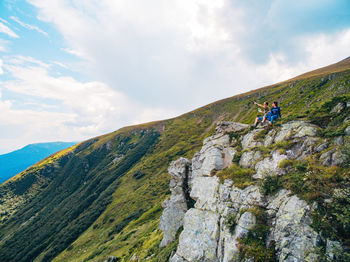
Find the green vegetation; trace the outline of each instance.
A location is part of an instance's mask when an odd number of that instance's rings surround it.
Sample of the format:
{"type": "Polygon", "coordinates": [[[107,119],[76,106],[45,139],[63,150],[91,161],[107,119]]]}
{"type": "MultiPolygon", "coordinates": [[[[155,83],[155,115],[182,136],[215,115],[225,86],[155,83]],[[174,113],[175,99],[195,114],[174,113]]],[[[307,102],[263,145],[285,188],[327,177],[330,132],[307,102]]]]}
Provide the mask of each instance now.
{"type": "Polygon", "coordinates": [[[268,132],[272,129],[271,128],[269,125],[267,128],[264,128],[260,131],[254,135],[254,140],[259,141],[263,141],[268,132]]]}
{"type": "MultiPolygon", "coordinates": [[[[37,257],[40,253],[41,260],[46,261],[50,260],[65,248],[96,220],[111,201],[111,196],[120,183],[115,179],[121,176],[133,166],[147,151],[156,140],[159,135],[153,131],[141,137],[137,146],[131,145],[122,162],[118,165],[98,174],[101,164],[105,166],[110,160],[107,158],[100,158],[108,153],[106,147],[98,148],[83,158],[78,154],[70,159],[63,167],[63,172],[56,174],[56,179],[41,193],[40,198],[36,198],[31,202],[26,205],[25,209],[18,211],[18,214],[25,222],[35,217],[24,229],[20,227],[13,233],[11,237],[0,246],[2,257],[6,260],[27,261],[37,257]],[[62,184],[64,184],[64,193],[61,192],[62,184]],[[27,239],[31,238],[30,245],[28,245],[27,239]],[[74,172],[74,176],[69,176],[70,172],[74,172]],[[70,170],[65,170],[68,165],[70,170]],[[87,169],[92,170],[89,173],[87,169]],[[70,191],[70,195],[66,195],[70,191]]],[[[13,216],[4,227],[5,231],[7,225],[16,225],[20,222],[13,216]]],[[[120,150],[124,150],[128,147],[126,143],[120,150]]],[[[24,183],[28,182],[24,179],[24,183]]]]}
{"type": "Polygon", "coordinates": [[[281,189],[282,185],[280,177],[278,175],[274,175],[272,176],[268,176],[263,179],[260,186],[260,192],[264,195],[271,195],[275,193],[281,189]]]}
{"type": "Polygon", "coordinates": [[[234,156],[232,162],[238,164],[240,160],[242,155],[244,152],[245,151],[238,151],[234,156]]]}
{"type": "Polygon", "coordinates": [[[228,179],[232,180],[235,186],[241,189],[242,189],[253,184],[254,184],[252,177],[256,170],[252,169],[243,168],[238,165],[234,163],[230,166],[230,167],[220,171],[215,174],[220,178],[221,183],[222,182],[226,179],[228,179]]]}
{"type": "Polygon", "coordinates": [[[227,227],[228,227],[231,234],[234,234],[235,228],[237,224],[236,222],[237,216],[234,214],[229,214],[226,219],[226,223],[225,223],[227,227]]]}
{"type": "Polygon", "coordinates": [[[286,168],[292,166],[293,166],[295,161],[290,159],[285,159],[281,161],[280,161],[278,165],[279,168],[286,168]]]}
{"type": "Polygon", "coordinates": [[[256,225],[248,232],[247,236],[239,240],[240,261],[248,258],[252,258],[254,262],[265,262],[270,261],[272,262],[277,260],[275,253],[274,244],[270,243],[269,247],[266,247],[266,240],[270,229],[267,225],[267,220],[266,215],[263,209],[259,207],[255,207],[247,210],[252,213],[256,216],[256,225]]]}

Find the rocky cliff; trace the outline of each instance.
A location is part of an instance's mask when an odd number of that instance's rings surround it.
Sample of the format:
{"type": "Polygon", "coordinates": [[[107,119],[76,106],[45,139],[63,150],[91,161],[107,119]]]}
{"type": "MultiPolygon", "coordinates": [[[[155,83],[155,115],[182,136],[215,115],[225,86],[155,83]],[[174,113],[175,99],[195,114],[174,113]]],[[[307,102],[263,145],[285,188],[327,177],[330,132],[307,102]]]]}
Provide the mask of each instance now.
{"type": "MultiPolygon", "coordinates": [[[[163,204],[164,211],[160,219],[160,228],[164,234],[160,246],[165,246],[176,240],[177,232],[181,230],[176,251],[170,258],[170,262],[191,261],[339,261],[350,259],[342,251],[341,237],[325,236],[315,225],[316,215],[325,203],[334,201],[336,191],[349,195],[348,185],[326,192],[330,194],[326,200],[321,196],[307,197],[307,194],[317,193],[301,185],[309,183],[317,169],[314,165],[319,164],[330,177],[330,170],[347,166],[349,159],[347,153],[343,148],[350,142],[349,133],[336,139],[326,139],[319,136],[321,128],[306,121],[291,121],[273,128],[264,127],[251,130],[244,124],[232,122],[218,122],[215,134],[205,139],[201,150],[195,154],[191,161],[182,157],[171,163],[168,170],[171,176],[170,186],[171,196],[163,204]],[[301,183],[294,181],[301,175],[301,183]]],[[[337,105],[340,112],[347,109],[345,104],[337,105]]]]}

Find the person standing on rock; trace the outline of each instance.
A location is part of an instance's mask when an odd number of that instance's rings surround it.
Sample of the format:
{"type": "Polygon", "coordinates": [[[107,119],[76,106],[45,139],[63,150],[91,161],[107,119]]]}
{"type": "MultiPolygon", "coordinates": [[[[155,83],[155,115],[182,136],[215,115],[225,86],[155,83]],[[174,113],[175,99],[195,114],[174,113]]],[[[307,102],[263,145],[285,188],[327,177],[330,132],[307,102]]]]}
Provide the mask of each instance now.
{"type": "Polygon", "coordinates": [[[260,116],[257,117],[253,126],[254,127],[256,127],[259,121],[262,121],[262,123],[266,123],[265,122],[268,116],[269,110],[268,102],[266,100],[263,105],[259,104],[258,103],[254,101],[254,105],[258,105],[258,106],[263,108],[264,112],[264,116],[260,117],[260,116]]]}
{"type": "Polygon", "coordinates": [[[279,105],[278,107],[278,102],[274,101],[276,102],[273,102],[271,110],[269,113],[268,118],[271,124],[273,124],[273,123],[276,119],[281,118],[281,113],[279,105]]]}

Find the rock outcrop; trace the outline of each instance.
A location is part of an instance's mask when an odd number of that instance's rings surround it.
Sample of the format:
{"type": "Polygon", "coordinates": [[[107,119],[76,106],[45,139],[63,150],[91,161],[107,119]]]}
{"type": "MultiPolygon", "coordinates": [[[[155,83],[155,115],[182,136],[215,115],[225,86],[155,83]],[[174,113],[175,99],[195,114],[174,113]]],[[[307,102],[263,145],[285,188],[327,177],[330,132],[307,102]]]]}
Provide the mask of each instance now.
{"type": "MultiPolygon", "coordinates": [[[[169,168],[169,172],[172,178],[170,184],[172,194],[169,200],[164,201],[164,210],[160,220],[160,229],[165,233],[161,245],[167,245],[174,240],[178,229],[183,225],[183,230],[179,237],[179,243],[175,254],[171,256],[170,261],[253,261],[248,258],[241,260],[240,240],[248,235],[257,226],[258,220],[253,209],[259,209],[264,215],[269,231],[266,241],[266,247],[274,243],[274,252],[278,261],[319,261],[320,257],[318,250],[322,238],[311,226],[312,222],[310,214],[314,208],[288,190],[282,188],[276,193],[268,196],[262,195],[259,184],[264,177],[277,175],[282,176],[286,174],[286,170],[278,165],[284,160],[305,159],[309,154],[326,151],[330,143],[316,137],[318,127],[307,122],[299,121],[293,121],[281,126],[279,130],[270,130],[263,140],[256,140],[257,135],[263,129],[248,130],[248,126],[236,123],[226,122],[220,122],[216,130],[216,134],[204,140],[202,149],[194,155],[192,161],[182,158],[172,163],[169,168]],[[256,173],[252,177],[256,183],[244,188],[235,186],[233,181],[227,178],[222,184],[215,173],[230,166],[237,151],[236,146],[240,146],[244,150],[238,164],[243,168],[254,168],[256,173]],[[259,151],[259,146],[272,146],[286,140],[291,141],[291,147],[283,152],[272,148],[268,156],[259,151]],[[191,209],[187,204],[186,190],[190,192],[188,196],[196,203],[191,209]],[[230,139],[230,132],[238,132],[242,135],[240,139],[230,139]]],[[[321,155],[321,159],[328,160],[327,165],[338,164],[335,155],[337,151],[327,151],[321,155]]],[[[336,242],[327,244],[328,253],[334,256],[335,249],[342,246],[336,242]]]]}
{"type": "Polygon", "coordinates": [[[170,186],[171,195],[169,199],[165,200],[162,205],[164,210],[160,218],[159,227],[164,233],[160,246],[165,246],[174,241],[177,232],[180,227],[183,226],[183,219],[186,212],[188,208],[187,205],[187,197],[188,193],[187,182],[191,171],[189,166],[190,162],[186,158],[181,158],[171,163],[168,169],[169,174],[171,175],[170,186]]]}

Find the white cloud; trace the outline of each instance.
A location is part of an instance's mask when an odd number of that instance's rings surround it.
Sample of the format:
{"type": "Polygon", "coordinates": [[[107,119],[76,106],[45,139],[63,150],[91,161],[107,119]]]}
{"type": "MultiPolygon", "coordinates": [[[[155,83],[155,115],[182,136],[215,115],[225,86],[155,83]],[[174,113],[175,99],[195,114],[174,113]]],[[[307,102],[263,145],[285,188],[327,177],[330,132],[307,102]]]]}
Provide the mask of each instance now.
{"type": "Polygon", "coordinates": [[[13,65],[22,65],[26,64],[38,66],[45,68],[49,68],[50,65],[39,60],[29,56],[16,55],[12,57],[11,57],[8,62],[13,65]]]}
{"type": "Polygon", "coordinates": [[[48,37],[48,33],[44,31],[37,26],[25,23],[19,20],[19,18],[13,16],[9,17],[14,21],[16,22],[23,27],[30,30],[34,30],[41,34],[42,34],[47,37],[48,37]]]}
{"type": "MultiPolygon", "coordinates": [[[[249,1],[250,4],[237,1],[222,0],[218,1],[200,0],[189,1],[185,0],[171,1],[161,4],[157,0],[143,1],[138,0],[120,1],[85,1],[75,0],[73,5],[66,1],[28,0],[39,9],[39,18],[55,25],[65,38],[68,46],[65,51],[87,60],[85,66],[80,67],[81,72],[106,83],[112,88],[122,92],[130,99],[149,107],[156,106],[184,112],[215,100],[273,83],[276,79],[284,80],[302,72],[334,62],[345,57],[346,49],[327,59],[309,59],[310,53],[306,50],[304,34],[296,31],[298,23],[286,24],[296,34],[288,37],[285,32],[277,26],[284,18],[277,15],[279,8],[286,7],[278,0],[270,0],[266,6],[257,1],[249,1]]],[[[300,1],[294,6],[295,12],[300,10],[296,7],[304,5],[300,1]]],[[[308,34],[311,39],[316,35],[312,32],[308,34]]],[[[331,49],[332,43],[326,43],[331,49]]],[[[305,9],[312,12],[310,8],[305,9]]]]}
{"type": "Polygon", "coordinates": [[[0,109],[1,113],[0,120],[0,152],[4,152],[20,145],[36,142],[63,140],[68,141],[80,141],[99,134],[112,131],[131,123],[140,123],[153,120],[165,114],[169,116],[175,113],[158,108],[144,108],[129,99],[123,94],[112,89],[104,83],[95,81],[87,82],[80,82],[72,77],[66,76],[55,77],[50,74],[50,66],[42,62],[30,57],[16,56],[5,61],[4,67],[13,80],[0,82],[0,92],[3,88],[15,98],[10,100],[0,96],[0,109]],[[20,103],[16,102],[16,98],[20,98],[20,103]],[[14,132],[6,131],[10,129],[16,130],[14,132]]]}
{"type": "Polygon", "coordinates": [[[6,24],[9,24],[8,21],[7,21],[4,19],[0,18],[0,22],[1,21],[6,24]]]}
{"type": "Polygon", "coordinates": [[[11,37],[15,38],[19,38],[20,37],[7,26],[3,23],[0,22],[0,33],[4,33],[10,36],[11,37]]]}
{"type": "Polygon", "coordinates": [[[7,100],[6,101],[0,100],[0,109],[2,113],[0,115],[0,154],[16,149],[33,142],[41,142],[65,140],[67,139],[72,141],[77,137],[77,133],[75,129],[69,129],[63,125],[68,120],[74,121],[75,118],[74,114],[61,113],[44,111],[39,111],[18,109],[16,110],[12,108],[12,102],[7,100]]]}
{"type": "Polygon", "coordinates": [[[74,50],[76,49],[65,48],[60,49],[68,53],[69,54],[79,57],[79,58],[88,59],[88,56],[84,53],[82,51],[74,50]]]}
{"type": "Polygon", "coordinates": [[[65,69],[69,69],[69,67],[63,63],[62,63],[58,61],[53,61],[52,63],[59,66],[60,67],[65,69]]]}

